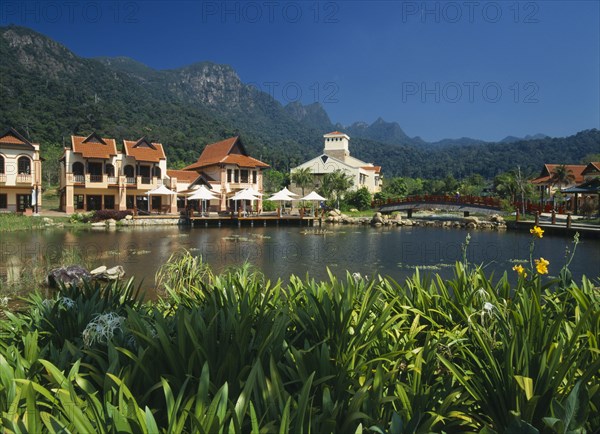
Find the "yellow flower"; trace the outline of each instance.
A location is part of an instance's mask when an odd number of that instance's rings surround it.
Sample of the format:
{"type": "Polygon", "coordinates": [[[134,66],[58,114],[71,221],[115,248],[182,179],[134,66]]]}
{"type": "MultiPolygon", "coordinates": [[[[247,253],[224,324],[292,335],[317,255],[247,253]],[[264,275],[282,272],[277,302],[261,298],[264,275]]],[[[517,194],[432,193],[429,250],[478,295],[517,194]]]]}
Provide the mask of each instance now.
{"type": "Polygon", "coordinates": [[[519,275],[524,277],[524,279],[527,275],[526,271],[525,273],[525,268],[521,265],[516,265],[511,268],[519,274],[519,275]]]}
{"type": "Polygon", "coordinates": [[[546,274],[548,273],[548,269],[549,261],[548,261],[543,258],[538,259],[535,260],[536,268],[536,269],[539,274],[546,274]]]}
{"type": "Polygon", "coordinates": [[[543,236],[544,231],[541,227],[537,226],[534,226],[531,230],[530,228],[530,233],[534,235],[534,236],[538,238],[542,238],[543,236]]]}

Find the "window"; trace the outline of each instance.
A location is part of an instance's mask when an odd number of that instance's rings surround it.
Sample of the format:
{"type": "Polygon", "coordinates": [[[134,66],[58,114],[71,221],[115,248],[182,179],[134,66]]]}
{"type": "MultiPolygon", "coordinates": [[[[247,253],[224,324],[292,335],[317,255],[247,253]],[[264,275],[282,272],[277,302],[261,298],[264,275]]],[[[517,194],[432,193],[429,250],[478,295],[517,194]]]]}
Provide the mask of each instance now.
{"type": "Polygon", "coordinates": [[[0,155],[0,174],[4,174],[5,172],[5,161],[4,157],[0,155]]]}
{"type": "Polygon", "coordinates": [[[0,209],[6,209],[7,207],[7,194],[0,194],[0,209]]]}
{"type": "Polygon", "coordinates": [[[102,208],[102,196],[100,195],[87,195],[87,211],[92,211],[101,210],[102,208]]]}
{"type": "Polygon", "coordinates": [[[253,181],[252,182],[253,184],[257,184],[257,172],[255,169],[252,173],[253,177],[253,181]]]}
{"type": "Polygon", "coordinates": [[[227,169],[227,182],[230,183],[232,182],[232,169],[227,169]]]}
{"type": "Polygon", "coordinates": [[[74,203],[75,209],[81,210],[84,209],[84,195],[78,194],[79,195],[74,195],[74,203]]]}
{"type": "Polygon", "coordinates": [[[244,169],[245,170],[241,170],[241,182],[244,183],[248,183],[248,179],[249,171],[244,169]]]}
{"type": "Polygon", "coordinates": [[[126,165],[124,168],[124,175],[129,178],[131,178],[135,177],[135,171],[133,166],[131,165],[126,165]]]}
{"type": "Polygon", "coordinates": [[[113,165],[111,164],[106,164],[105,168],[107,176],[114,177],[115,175],[115,170],[113,165]]]}
{"type": "Polygon", "coordinates": [[[131,195],[127,195],[126,198],[126,208],[129,209],[133,209],[135,204],[135,196],[131,195]]]}
{"type": "Polygon", "coordinates": [[[104,209],[114,209],[115,207],[115,199],[114,195],[105,195],[104,198],[104,209]]]}
{"type": "Polygon", "coordinates": [[[29,157],[23,156],[18,159],[18,174],[31,174],[31,161],[29,157]]]}
{"type": "Polygon", "coordinates": [[[240,171],[239,170],[235,170],[234,173],[234,181],[235,183],[239,183],[239,175],[240,171]]]}
{"type": "Polygon", "coordinates": [[[79,162],[75,162],[72,167],[72,171],[74,175],[84,175],[84,167],[83,163],[79,162]]]}
{"type": "Polygon", "coordinates": [[[153,176],[159,178],[161,178],[161,171],[160,167],[156,166],[153,169],[153,176]]]}

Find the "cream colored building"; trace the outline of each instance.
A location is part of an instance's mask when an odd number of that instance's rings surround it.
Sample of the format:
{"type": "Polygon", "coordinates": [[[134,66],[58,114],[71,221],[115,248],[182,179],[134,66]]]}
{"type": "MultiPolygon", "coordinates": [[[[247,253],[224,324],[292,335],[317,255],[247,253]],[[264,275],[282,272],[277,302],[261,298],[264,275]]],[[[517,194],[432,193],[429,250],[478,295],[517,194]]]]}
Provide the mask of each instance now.
{"type": "Polygon", "coordinates": [[[39,144],[32,143],[12,128],[0,136],[0,212],[5,211],[31,213],[39,211],[42,205],[41,182],[41,171],[40,148],[39,144]]]}
{"type": "MultiPolygon", "coordinates": [[[[291,169],[291,175],[295,171],[300,169],[309,168],[313,174],[314,180],[314,184],[312,188],[317,189],[321,184],[323,175],[340,169],[352,177],[354,190],[366,187],[371,194],[373,194],[381,191],[382,182],[380,166],[376,166],[371,163],[367,163],[350,155],[349,146],[350,137],[342,132],[335,131],[324,135],[324,149],[322,154],[298,166],[291,169]]],[[[291,190],[297,193],[301,193],[301,188],[291,183],[291,190]]]]}
{"type": "Polygon", "coordinates": [[[163,196],[147,196],[147,192],[169,182],[166,158],[162,144],[151,142],[145,138],[134,141],[124,140],[122,150],[118,150],[115,139],[101,137],[94,132],[88,136],[71,136],[71,146],[65,148],[61,163],[60,189],[61,193],[61,209],[68,213],[106,209],[117,210],[131,210],[135,209],[168,212],[176,212],[177,208],[176,200],[163,196]]]}

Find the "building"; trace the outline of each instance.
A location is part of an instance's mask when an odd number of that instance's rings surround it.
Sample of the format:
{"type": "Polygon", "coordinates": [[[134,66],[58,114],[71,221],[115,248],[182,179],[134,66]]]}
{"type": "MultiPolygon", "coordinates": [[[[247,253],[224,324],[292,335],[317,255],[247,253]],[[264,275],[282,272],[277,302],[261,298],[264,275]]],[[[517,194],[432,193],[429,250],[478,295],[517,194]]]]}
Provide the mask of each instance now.
{"type": "Polygon", "coordinates": [[[12,128],[0,136],[0,212],[5,211],[32,213],[40,210],[42,203],[41,184],[42,174],[41,169],[40,144],[32,143],[12,128]]]}
{"type": "Polygon", "coordinates": [[[115,139],[101,137],[94,132],[88,136],[72,136],[70,146],[65,147],[60,166],[61,174],[60,179],[61,209],[68,213],[106,209],[115,210],[130,210],[135,209],[167,212],[177,212],[176,200],[162,196],[148,196],[146,193],[169,181],[167,177],[167,161],[162,144],[152,142],[144,137],[136,141],[124,140],[122,150],[118,150],[115,139]]]}
{"type": "Polygon", "coordinates": [[[573,178],[566,184],[559,185],[556,181],[555,174],[557,168],[564,166],[559,164],[544,164],[539,176],[531,181],[538,189],[540,193],[540,200],[541,204],[554,200],[554,194],[562,188],[568,188],[584,182],[584,177],[583,172],[586,168],[586,165],[564,165],[566,170],[573,178]]]}
{"type": "MultiPolygon", "coordinates": [[[[207,145],[196,162],[184,168],[183,171],[196,173],[196,178],[188,187],[202,183],[219,198],[218,203],[211,203],[211,210],[222,211],[234,209],[236,205],[229,199],[239,191],[251,187],[262,194],[263,188],[263,170],[269,167],[269,165],[254,158],[249,155],[240,137],[233,137],[219,142],[207,145]]],[[[259,211],[262,207],[262,199],[258,199],[254,205],[259,211]]]]}
{"type": "MultiPolygon", "coordinates": [[[[337,170],[341,170],[350,175],[353,181],[353,185],[352,189],[367,188],[370,193],[373,194],[381,191],[382,181],[380,166],[376,166],[371,163],[367,163],[350,155],[349,146],[350,137],[342,132],[335,131],[324,135],[324,149],[322,154],[298,166],[291,169],[291,173],[300,169],[308,168],[312,171],[314,181],[313,188],[317,188],[321,185],[323,176],[328,173],[331,173],[337,170]]],[[[301,189],[293,183],[290,188],[296,193],[300,193],[301,189]]]]}

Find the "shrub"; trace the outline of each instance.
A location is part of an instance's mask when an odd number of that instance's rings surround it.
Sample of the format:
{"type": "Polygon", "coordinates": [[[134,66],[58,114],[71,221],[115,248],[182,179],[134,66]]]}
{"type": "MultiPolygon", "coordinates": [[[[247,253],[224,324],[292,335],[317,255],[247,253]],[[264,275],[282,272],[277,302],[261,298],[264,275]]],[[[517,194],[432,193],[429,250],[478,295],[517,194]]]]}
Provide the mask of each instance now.
{"type": "Polygon", "coordinates": [[[112,219],[117,220],[122,220],[127,216],[133,213],[129,210],[122,211],[114,210],[100,210],[96,211],[92,221],[96,222],[101,221],[112,219]]]}

